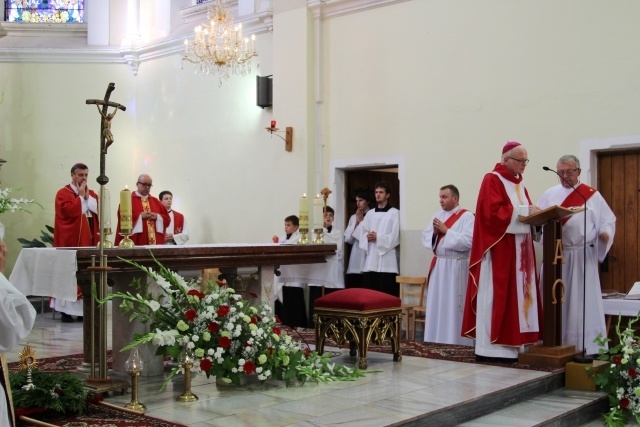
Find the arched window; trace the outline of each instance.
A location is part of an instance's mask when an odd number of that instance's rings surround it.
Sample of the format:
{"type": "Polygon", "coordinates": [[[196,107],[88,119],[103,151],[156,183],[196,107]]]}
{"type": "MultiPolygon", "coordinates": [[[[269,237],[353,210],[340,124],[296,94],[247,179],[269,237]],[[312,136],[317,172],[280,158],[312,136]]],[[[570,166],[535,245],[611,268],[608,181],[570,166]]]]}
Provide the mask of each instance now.
{"type": "Polygon", "coordinates": [[[84,22],[84,0],[5,0],[4,20],[10,22],[39,23],[80,23],[84,22]]]}

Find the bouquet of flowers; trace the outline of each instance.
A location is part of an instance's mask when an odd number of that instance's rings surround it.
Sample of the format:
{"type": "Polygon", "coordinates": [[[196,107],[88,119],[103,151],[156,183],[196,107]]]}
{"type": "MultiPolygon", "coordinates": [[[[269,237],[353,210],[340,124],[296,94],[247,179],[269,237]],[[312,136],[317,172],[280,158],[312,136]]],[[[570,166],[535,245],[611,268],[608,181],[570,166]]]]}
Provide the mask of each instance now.
{"type": "MultiPolygon", "coordinates": [[[[134,280],[136,292],[114,293],[106,297],[101,303],[117,298],[122,300],[119,308],[130,315],[130,320],[139,319],[142,323],[149,324],[150,333],[134,335],[134,341],[120,351],[125,351],[144,343],[152,343],[158,346],[157,354],[180,359],[186,352],[193,362],[192,372],[204,372],[208,377],[213,376],[227,383],[239,384],[242,376],[255,375],[262,381],[270,379],[283,380],[288,387],[294,379],[303,385],[307,380],[327,382],[339,380],[353,380],[364,375],[362,371],[331,363],[329,357],[323,356],[304,348],[280,327],[267,301],[263,301],[257,306],[252,306],[224,282],[210,282],[203,288],[200,279],[187,281],[175,272],[168,270],[156,259],[157,271],[130,261],[123,260],[145,272],[161,288],[157,295],[152,294],[146,281],[134,280]]],[[[184,370],[183,365],[175,367],[168,376],[163,388],[175,373],[184,370]]]]}
{"type": "Polygon", "coordinates": [[[626,425],[629,413],[640,423],[640,338],[636,335],[633,325],[640,317],[630,320],[625,331],[620,330],[621,316],[616,326],[616,332],[620,343],[607,351],[607,344],[610,340],[600,334],[595,341],[600,347],[598,359],[610,362],[605,371],[596,374],[595,383],[600,389],[609,395],[610,405],[610,412],[604,415],[607,427],[622,427],[626,425]]]}
{"type": "Polygon", "coordinates": [[[22,211],[29,213],[32,213],[24,208],[23,205],[30,204],[36,204],[42,208],[43,207],[32,199],[18,198],[9,197],[10,193],[17,191],[12,188],[6,188],[1,190],[0,191],[0,213],[22,211]]]}

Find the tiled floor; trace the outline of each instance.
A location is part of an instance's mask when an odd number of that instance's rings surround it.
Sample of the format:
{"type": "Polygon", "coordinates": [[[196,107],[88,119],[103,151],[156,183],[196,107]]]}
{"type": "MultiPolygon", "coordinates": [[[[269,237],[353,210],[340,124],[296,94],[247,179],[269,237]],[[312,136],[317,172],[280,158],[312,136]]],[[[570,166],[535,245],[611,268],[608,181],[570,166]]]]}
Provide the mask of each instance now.
{"type": "MultiPolygon", "coordinates": [[[[401,363],[393,363],[391,354],[369,353],[369,375],[357,381],[326,384],[309,384],[287,388],[281,382],[272,382],[262,385],[254,381],[242,387],[217,385],[203,376],[195,376],[192,381],[192,390],[200,399],[195,403],[180,403],[175,400],[184,390],[184,380],[180,377],[171,382],[164,391],[160,391],[163,378],[147,377],[140,380],[139,401],[146,405],[148,415],[195,427],[216,426],[332,426],[340,425],[372,427],[376,426],[399,425],[427,412],[441,409],[518,383],[548,375],[542,372],[403,356],[401,363]]],[[[65,323],[51,319],[51,312],[38,315],[35,327],[27,341],[37,352],[37,358],[82,353],[82,326],[81,322],[65,323]]],[[[119,406],[131,401],[131,395],[115,393],[106,400],[119,406]]],[[[346,350],[335,349],[337,363],[354,365],[346,350]]],[[[18,360],[17,351],[7,354],[9,362],[18,360]]]]}

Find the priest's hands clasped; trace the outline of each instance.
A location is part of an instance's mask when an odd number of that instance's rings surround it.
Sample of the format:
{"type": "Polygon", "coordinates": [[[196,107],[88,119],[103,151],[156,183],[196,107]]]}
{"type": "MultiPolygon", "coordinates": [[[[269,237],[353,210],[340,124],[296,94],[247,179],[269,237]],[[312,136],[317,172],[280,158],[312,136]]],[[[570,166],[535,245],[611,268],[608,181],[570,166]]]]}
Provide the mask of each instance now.
{"type": "Polygon", "coordinates": [[[146,212],[146,211],[141,214],[141,218],[144,220],[156,220],[157,218],[157,214],[153,212],[146,212]]]}

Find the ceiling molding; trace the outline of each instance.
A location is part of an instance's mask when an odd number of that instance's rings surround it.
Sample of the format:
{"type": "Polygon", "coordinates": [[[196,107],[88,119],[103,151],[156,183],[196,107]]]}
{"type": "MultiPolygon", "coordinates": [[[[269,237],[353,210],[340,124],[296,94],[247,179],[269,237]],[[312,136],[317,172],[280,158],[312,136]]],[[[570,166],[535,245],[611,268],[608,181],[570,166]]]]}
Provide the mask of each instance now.
{"type": "MultiPolygon", "coordinates": [[[[136,47],[106,46],[92,46],[86,45],[87,24],[27,24],[0,22],[0,62],[8,63],[15,62],[98,63],[112,63],[127,64],[134,75],[137,75],[140,66],[144,62],[182,53],[184,49],[184,39],[193,37],[193,29],[197,24],[205,21],[208,7],[206,3],[185,8],[179,11],[184,23],[167,38],[146,43],[136,47]]],[[[410,0],[307,0],[307,6],[316,18],[320,15],[320,7],[324,19],[336,17],[403,2],[410,0]]],[[[263,1],[259,9],[256,13],[239,17],[234,21],[242,24],[245,34],[263,34],[273,31],[273,9],[270,1],[263,1]]],[[[237,1],[232,1],[229,8],[233,16],[237,15],[237,1]]]]}

